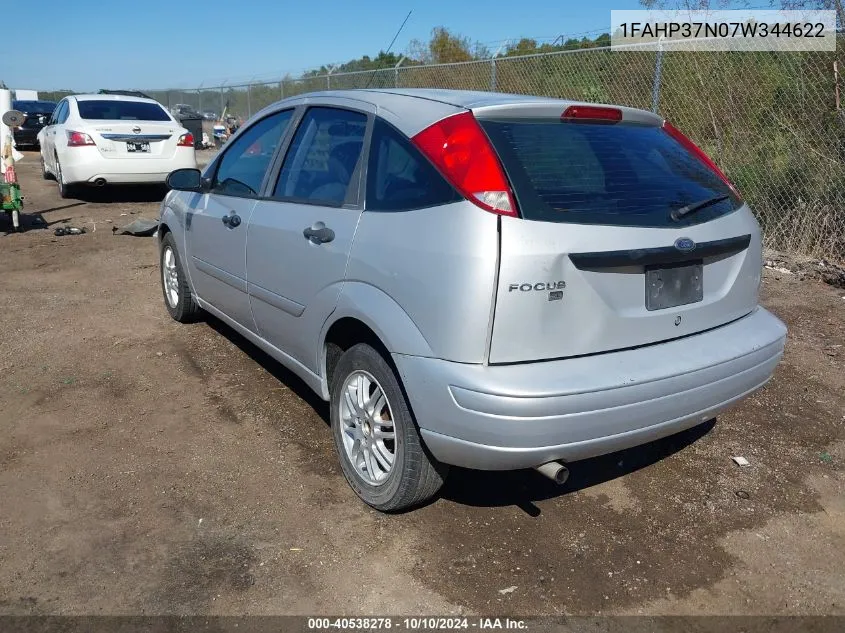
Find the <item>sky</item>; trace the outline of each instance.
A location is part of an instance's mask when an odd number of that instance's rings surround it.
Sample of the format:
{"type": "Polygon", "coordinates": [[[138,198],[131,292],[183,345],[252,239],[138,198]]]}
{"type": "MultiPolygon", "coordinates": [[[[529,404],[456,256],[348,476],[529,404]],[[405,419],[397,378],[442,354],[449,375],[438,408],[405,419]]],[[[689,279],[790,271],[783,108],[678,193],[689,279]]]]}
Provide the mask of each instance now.
{"type": "Polygon", "coordinates": [[[10,87],[49,90],[145,89],[190,88],[259,80],[272,80],[322,65],[346,61],[367,54],[373,56],[387,47],[410,9],[412,13],[392,50],[401,54],[413,38],[427,41],[434,27],[442,26],[487,46],[493,51],[507,39],[525,37],[541,39],[568,36],[597,35],[609,28],[611,9],[642,9],[639,0],[529,0],[523,3],[500,0],[319,0],[224,0],[180,1],[76,0],[72,3],[47,0],[39,4],[39,15],[61,15],[61,19],[43,19],[22,38],[13,38],[21,57],[7,55],[0,62],[0,79],[10,87]]]}

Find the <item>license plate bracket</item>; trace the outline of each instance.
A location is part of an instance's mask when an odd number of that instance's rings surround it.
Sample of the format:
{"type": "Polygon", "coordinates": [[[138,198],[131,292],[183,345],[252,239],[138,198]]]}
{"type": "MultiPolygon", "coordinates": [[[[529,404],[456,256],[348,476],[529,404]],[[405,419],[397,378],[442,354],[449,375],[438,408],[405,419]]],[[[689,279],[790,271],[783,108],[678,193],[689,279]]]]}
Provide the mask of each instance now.
{"type": "Polygon", "coordinates": [[[699,260],[676,263],[652,265],[645,268],[645,304],[648,311],[660,310],[703,301],[703,262],[699,260]]]}
{"type": "Polygon", "coordinates": [[[127,152],[134,153],[150,153],[150,146],[149,142],[127,142],[127,152]]]}

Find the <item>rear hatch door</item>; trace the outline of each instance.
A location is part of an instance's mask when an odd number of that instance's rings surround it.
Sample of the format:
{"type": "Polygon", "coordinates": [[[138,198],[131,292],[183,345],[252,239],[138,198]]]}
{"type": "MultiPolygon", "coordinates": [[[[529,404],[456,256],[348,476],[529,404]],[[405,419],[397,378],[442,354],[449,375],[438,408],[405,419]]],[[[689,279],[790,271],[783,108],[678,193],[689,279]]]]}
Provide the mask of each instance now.
{"type": "Polygon", "coordinates": [[[662,127],[662,120],[650,113],[622,108],[622,120],[562,118],[561,106],[531,105],[485,108],[474,112],[505,166],[522,218],[502,217],[500,271],[490,352],[490,363],[510,363],[592,354],[646,345],[713,328],[749,313],[757,304],[761,260],[759,226],[734,189],[689,146],[662,127]]]}

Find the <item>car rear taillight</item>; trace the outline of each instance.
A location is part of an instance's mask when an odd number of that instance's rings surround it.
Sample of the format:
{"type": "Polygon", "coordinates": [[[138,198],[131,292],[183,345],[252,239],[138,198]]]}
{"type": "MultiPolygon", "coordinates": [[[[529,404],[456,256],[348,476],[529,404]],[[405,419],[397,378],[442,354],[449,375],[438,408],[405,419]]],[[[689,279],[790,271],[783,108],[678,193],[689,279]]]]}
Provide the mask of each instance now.
{"type": "Polygon", "coordinates": [[[664,131],[677,141],[713,171],[731,190],[738,198],[742,199],[741,195],[734,185],[707,154],[690,139],[667,121],[664,121],[663,126],[664,131]]]}
{"type": "Polygon", "coordinates": [[[194,136],[190,133],[186,133],[181,135],[177,142],[177,146],[182,147],[194,147],[194,136]]]}
{"type": "Polygon", "coordinates": [[[500,215],[517,216],[517,207],[503,169],[486,135],[471,112],[463,112],[441,120],[415,135],[411,140],[440,170],[450,183],[467,199],[486,210],[500,215]]]}
{"type": "Polygon", "coordinates": [[[561,121],[573,120],[577,121],[582,120],[593,122],[600,121],[615,123],[622,120],[622,111],[617,108],[602,106],[580,105],[574,105],[567,108],[561,116],[561,121]]]}
{"type": "Polygon", "coordinates": [[[95,145],[94,141],[88,134],[75,131],[67,130],[67,146],[72,147],[91,146],[95,145]]]}

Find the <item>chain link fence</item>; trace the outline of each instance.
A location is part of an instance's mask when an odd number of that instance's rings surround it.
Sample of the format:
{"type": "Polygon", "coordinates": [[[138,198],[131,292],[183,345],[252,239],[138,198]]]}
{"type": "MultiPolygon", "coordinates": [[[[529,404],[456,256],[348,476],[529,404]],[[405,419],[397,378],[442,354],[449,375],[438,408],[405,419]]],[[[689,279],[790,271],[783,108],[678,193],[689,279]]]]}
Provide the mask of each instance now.
{"type": "Polygon", "coordinates": [[[661,50],[597,48],[439,65],[407,65],[374,71],[325,75],[246,85],[146,92],[170,108],[181,103],[220,115],[223,109],[246,118],[279,99],[307,92],[330,89],[434,87],[529,94],[631,106],[659,112],[701,146],[733,180],[760,219],[767,248],[802,255],[845,261],[845,111],[840,110],[837,68],[842,68],[842,35],[836,52],[701,52],[661,50]]]}

